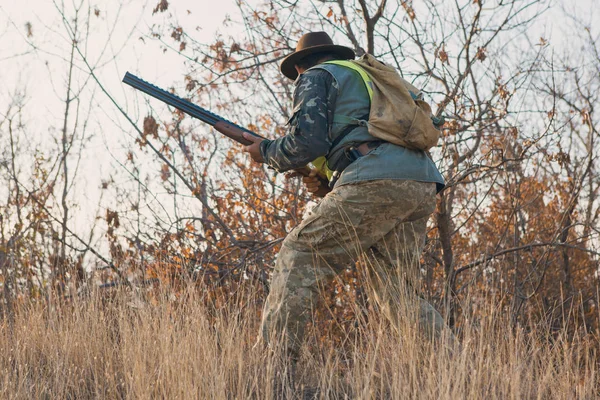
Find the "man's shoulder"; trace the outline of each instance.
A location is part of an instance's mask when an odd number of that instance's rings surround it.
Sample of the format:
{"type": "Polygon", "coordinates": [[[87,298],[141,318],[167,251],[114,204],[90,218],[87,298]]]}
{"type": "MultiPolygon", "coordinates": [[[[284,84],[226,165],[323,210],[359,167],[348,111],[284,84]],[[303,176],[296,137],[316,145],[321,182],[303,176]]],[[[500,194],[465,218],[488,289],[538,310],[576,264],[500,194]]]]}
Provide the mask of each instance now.
{"type": "Polygon", "coordinates": [[[344,65],[337,64],[333,62],[331,63],[323,63],[313,67],[306,72],[313,71],[320,71],[321,74],[330,76],[329,80],[330,79],[336,82],[340,85],[345,82],[352,81],[358,78],[360,81],[360,76],[357,71],[344,65]]]}
{"type": "Polygon", "coordinates": [[[315,91],[328,90],[327,88],[338,88],[338,84],[335,76],[323,69],[317,69],[313,67],[301,74],[299,76],[295,82],[295,95],[314,93],[315,91]]]}
{"type": "Polygon", "coordinates": [[[346,70],[346,67],[333,63],[324,62],[315,66],[311,68],[304,73],[310,72],[316,74],[320,74],[324,76],[327,75],[335,77],[336,72],[346,70]]]}
{"type": "Polygon", "coordinates": [[[330,71],[326,69],[322,68],[318,65],[309,69],[301,74],[299,76],[296,81],[296,85],[304,81],[321,81],[319,80],[325,81],[330,80],[334,78],[330,71]]]}

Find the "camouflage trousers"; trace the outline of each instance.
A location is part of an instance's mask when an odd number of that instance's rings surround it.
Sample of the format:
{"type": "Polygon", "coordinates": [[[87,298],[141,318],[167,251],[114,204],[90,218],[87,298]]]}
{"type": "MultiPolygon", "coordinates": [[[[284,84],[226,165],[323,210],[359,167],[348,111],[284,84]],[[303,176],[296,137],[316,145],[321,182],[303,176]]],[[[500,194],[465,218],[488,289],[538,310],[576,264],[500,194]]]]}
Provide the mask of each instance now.
{"type": "Polygon", "coordinates": [[[271,338],[286,334],[287,345],[292,354],[297,354],[304,337],[307,323],[311,320],[313,308],[324,288],[324,284],[347,268],[363,254],[371,261],[366,263],[370,280],[370,298],[394,326],[398,327],[400,307],[409,307],[416,311],[420,326],[431,335],[438,335],[446,327],[443,318],[428,302],[416,295],[412,296],[412,304],[406,304],[406,282],[414,281],[418,273],[419,261],[425,238],[427,220],[435,208],[435,184],[405,180],[376,180],[343,185],[332,190],[285,239],[279,252],[271,282],[271,290],[265,305],[261,329],[263,338],[268,344],[271,338]]]}

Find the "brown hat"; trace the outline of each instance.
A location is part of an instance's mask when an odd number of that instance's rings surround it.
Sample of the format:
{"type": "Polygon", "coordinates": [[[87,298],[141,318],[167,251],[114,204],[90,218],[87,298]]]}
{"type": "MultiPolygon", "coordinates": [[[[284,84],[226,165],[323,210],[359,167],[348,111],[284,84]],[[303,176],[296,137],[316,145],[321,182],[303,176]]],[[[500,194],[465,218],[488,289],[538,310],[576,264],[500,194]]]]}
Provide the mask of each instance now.
{"type": "Polygon", "coordinates": [[[295,68],[295,64],[303,58],[314,53],[325,52],[331,52],[335,53],[344,59],[355,59],[355,54],[353,50],[347,47],[338,45],[334,45],[332,40],[326,32],[310,32],[303,35],[298,42],[295,52],[292,53],[285,57],[281,63],[280,68],[283,75],[293,80],[297,78],[298,74],[295,68]]]}

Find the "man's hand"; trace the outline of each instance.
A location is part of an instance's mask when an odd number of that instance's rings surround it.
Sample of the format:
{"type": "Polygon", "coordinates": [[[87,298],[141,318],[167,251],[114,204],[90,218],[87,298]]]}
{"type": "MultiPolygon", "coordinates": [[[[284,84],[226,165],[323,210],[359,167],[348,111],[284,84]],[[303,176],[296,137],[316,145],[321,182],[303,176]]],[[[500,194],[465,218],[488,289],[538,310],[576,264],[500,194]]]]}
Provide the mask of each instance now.
{"type": "Polygon", "coordinates": [[[250,145],[244,146],[243,151],[248,152],[253,160],[259,163],[264,163],[265,161],[261,153],[260,148],[260,144],[264,139],[255,136],[246,132],[243,132],[242,135],[247,140],[253,142],[250,145]]]}
{"type": "MultiPolygon", "coordinates": [[[[317,197],[323,197],[332,190],[328,187],[326,179],[320,176],[317,169],[312,169],[309,176],[302,176],[302,180],[308,192],[312,194],[317,197]]],[[[298,172],[293,172],[286,174],[286,178],[290,179],[289,178],[301,176],[298,172]]]]}
{"type": "Polygon", "coordinates": [[[318,171],[319,170],[313,169],[312,169],[309,175],[310,176],[306,176],[302,177],[302,180],[308,192],[315,194],[319,189],[321,185],[321,181],[317,175],[318,171]]]}

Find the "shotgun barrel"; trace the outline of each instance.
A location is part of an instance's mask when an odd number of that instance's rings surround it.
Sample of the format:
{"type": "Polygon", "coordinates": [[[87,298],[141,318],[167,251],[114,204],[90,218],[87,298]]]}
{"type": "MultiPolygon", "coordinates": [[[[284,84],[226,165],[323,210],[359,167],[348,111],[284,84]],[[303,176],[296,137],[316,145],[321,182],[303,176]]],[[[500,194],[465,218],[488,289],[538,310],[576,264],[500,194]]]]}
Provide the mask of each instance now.
{"type": "Polygon", "coordinates": [[[235,141],[244,145],[248,145],[252,143],[241,135],[245,132],[251,134],[257,137],[263,138],[259,135],[209,111],[156,86],[128,72],[127,72],[122,81],[130,86],[180,110],[189,115],[211,125],[217,130],[235,141]]]}
{"type": "MultiPolygon", "coordinates": [[[[262,139],[263,137],[257,134],[205,109],[175,95],[148,82],[128,72],[127,71],[122,81],[130,86],[180,110],[189,115],[211,125],[218,131],[239,143],[247,146],[253,143],[242,136],[243,133],[248,133],[262,139]]],[[[293,170],[303,176],[307,176],[310,172],[310,168],[305,167],[293,170]]]]}

